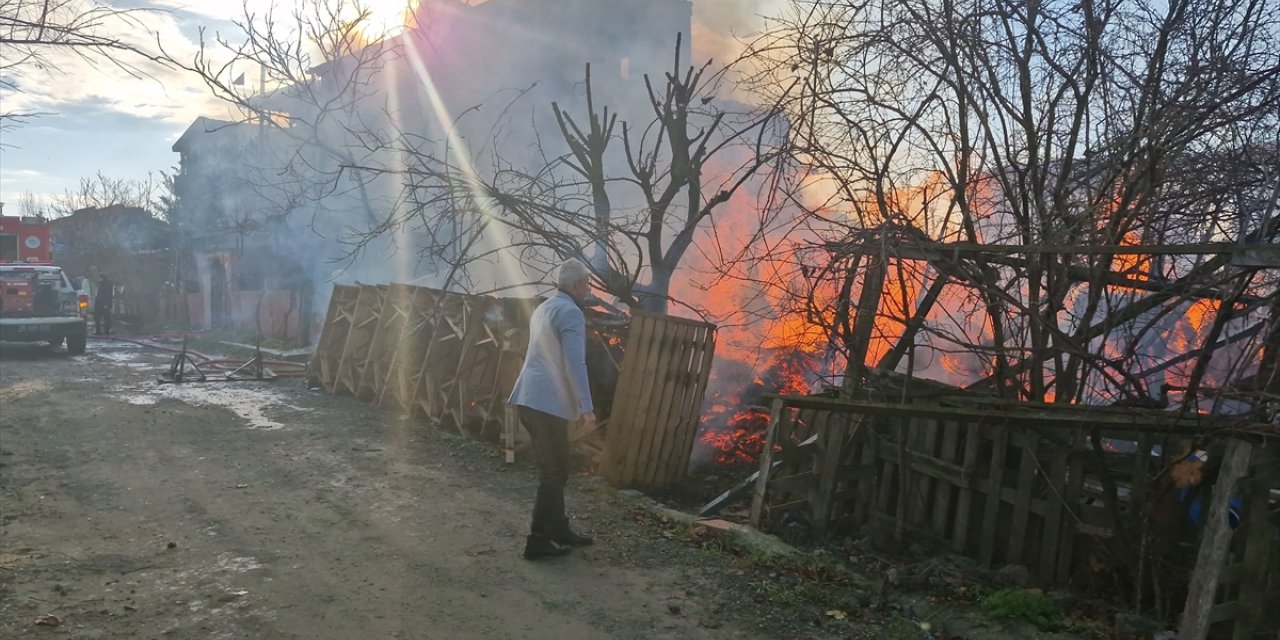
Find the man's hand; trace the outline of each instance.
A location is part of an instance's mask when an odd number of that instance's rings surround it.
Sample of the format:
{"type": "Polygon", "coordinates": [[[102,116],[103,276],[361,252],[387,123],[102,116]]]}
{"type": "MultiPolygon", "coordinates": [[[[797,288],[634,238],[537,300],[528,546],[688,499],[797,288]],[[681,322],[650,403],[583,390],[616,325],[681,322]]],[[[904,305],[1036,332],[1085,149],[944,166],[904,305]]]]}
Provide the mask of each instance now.
{"type": "Polygon", "coordinates": [[[588,412],[580,417],[582,425],[581,429],[583,433],[589,433],[595,430],[597,421],[594,412],[588,412]]]}

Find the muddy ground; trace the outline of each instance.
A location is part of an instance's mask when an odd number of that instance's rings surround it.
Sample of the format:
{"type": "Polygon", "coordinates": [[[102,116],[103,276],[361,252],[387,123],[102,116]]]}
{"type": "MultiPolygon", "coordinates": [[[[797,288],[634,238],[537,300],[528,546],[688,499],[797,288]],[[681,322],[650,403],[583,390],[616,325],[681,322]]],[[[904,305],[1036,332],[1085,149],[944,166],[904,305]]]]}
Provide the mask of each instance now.
{"type": "Polygon", "coordinates": [[[888,569],[845,573],[827,549],[782,559],[753,551],[622,494],[590,476],[573,477],[567,499],[578,530],[594,535],[598,543],[569,557],[534,563],[520,557],[537,477],[528,460],[506,466],[496,446],[469,440],[360,402],[307,389],[298,378],[271,382],[158,385],[172,355],[120,341],[93,341],[83,357],[42,346],[0,345],[0,637],[361,639],[366,638],[505,638],[571,640],[597,638],[883,638],[900,639],[1050,637],[1024,625],[993,624],[961,600],[892,592],[888,569]]]}
{"type": "Polygon", "coordinates": [[[5,344],[0,350],[0,637],[143,638],[747,638],[864,635],[847,623],[824,625],[789,606],[741,608],[743,572],[733,569],[733,559],[689,545],[596,480],[574,477],[568,499],[579,529],[596,535],[597,545],[560,560],[532,563],[519,557],[536,479],[532,467],[505,465],[492,445],[467,441],[414,421],[404,421],[356,401],[306,389],[300,381],[164,386],[155,381],[171,356],[119,342],[94,341],[85,356],[69,357],[64,350],[5,344]]]}

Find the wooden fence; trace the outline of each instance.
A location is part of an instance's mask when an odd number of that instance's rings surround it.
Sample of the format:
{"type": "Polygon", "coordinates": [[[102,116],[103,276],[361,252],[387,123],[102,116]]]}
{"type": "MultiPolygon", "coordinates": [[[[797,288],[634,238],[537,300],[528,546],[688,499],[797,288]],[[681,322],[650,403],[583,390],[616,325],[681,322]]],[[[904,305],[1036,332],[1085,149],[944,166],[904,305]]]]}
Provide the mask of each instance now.
{"type": "MultiPolygon", "coordinates": [[[[523,359],[524,339],[529,315],[538,301],[463,295],[402,284],[334,286],[322,333],[309,369],[309,381],[335,394],[351,395],[392,410],[429,417],[470,437],[495,440],[507,432],[505,402],[523,359]]],[[[516,442],[505,443],[513,451],[516,442]]]]}
{"type": "MultiPolygon", "coordinates": [[[[464,295],[402,284],[334,286],[323,330],[309,369],[308,380],[332,393],[351,395],[392,410],[428,417],[471,438],[503,441],[509,463],[526,440],[514,414],[505,404],[520,370],[527,346],[529,317],[539,300],[464,295]]],[[[588,315],[588,364],[599,424],[592,432],[574,424],[570,438],[579,461],[593,467],[606,457],[606,433],[627,436],[611,446],[613,467],[627,472],[610,478],[631,486],[659,486],[684,477],[714,348],[714,326],[639,311],[630,327],[624,321],[588,315]],[[636,332],[624,351],[621,346],[629,331],[636,332]]]]}
{"type": "Polygon", "coordinates": [[[1273,603],[1280,602],[1280,523],[1275,504],[1280,493],[1280,438],[1260,447],[1236,438],[1215,438],[1198,457],[1193,441],[1213,427],[1198,417],[1182,418],[1160,413],[1075,410],[1004,410],[849,402],[818,398],[775,398],[752,502],[751,524],[766,530],[787,513],[808,519],[818,536],[848,533],[869,525],[879,531],[924,540],[992,566],[1026,565],[1041,584],[1130,584],[1130,608],[1170,618],[1198,596],[1204,619],[1222,637],[1249,638],[1280,623],[1273,603]],[[1247,448],[1237,489],[1213,492],[1229,449],[1247,448]],[[1200,540],[1225,529],[1229,541],[1220,557],[1202,555],[1196,574],[1212,573],[1212,580],[1191,580],[1200,540]],[[1218,504],[1235,504],[1229,531],[1225,505],[1220,515],[1210,508],[1218,504]],[[1187,523],[1198,510],[1198,524],[1187,523]]]}
{"type": "Polygon", "coordinates": [[[602,474],[616,487],[660,487],[669,485],[685,477],[714,356],[715,327],[710,324],[637,311],[633,315],[631,328],[613,407],[613,417],[607,436],[602,474]]]}

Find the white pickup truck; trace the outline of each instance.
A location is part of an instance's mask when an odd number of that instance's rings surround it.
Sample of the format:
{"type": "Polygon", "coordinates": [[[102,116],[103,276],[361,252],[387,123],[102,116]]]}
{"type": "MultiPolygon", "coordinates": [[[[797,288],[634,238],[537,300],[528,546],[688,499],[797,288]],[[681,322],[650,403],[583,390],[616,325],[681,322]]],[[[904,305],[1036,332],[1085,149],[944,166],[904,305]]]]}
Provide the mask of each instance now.
{"type": "Polygon", "coordinates": [[[86,348],[89,301],[87,294],[76,289],[60,267],[50,265],[20,264],[0,264],[0,341],[46,342],[55,347],[65,341],[70,354],[83,354],[86,348]]]}

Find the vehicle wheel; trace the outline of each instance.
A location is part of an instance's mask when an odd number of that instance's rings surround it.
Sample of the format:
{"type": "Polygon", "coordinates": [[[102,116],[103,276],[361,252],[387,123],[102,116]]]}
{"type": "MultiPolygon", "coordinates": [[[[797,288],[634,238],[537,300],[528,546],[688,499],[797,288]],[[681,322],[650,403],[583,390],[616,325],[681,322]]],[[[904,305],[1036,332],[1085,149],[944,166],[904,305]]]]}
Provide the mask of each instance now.
{"type": "Polygon", "coordinates": [[[62,345],[64,341],[64,337],[59,337],[55,338],[48,341],[49,347],[56,348],[62,345]]]}
{"type": "Polygon", "coordinates": [[[69,354],[76,355],[82,354],[86,351],[87,332],[81,332],[67,337],[67,348],[69,354]]]}

